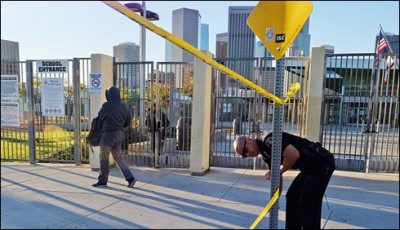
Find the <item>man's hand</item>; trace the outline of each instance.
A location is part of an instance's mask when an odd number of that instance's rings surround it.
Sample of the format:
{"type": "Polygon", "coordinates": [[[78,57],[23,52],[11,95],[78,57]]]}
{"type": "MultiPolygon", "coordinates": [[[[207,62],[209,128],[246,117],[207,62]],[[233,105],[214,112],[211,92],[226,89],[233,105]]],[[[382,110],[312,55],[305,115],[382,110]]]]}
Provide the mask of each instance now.
{"type": "Polygon", "coordinates": [[[269,180],[269,182],[272,178],[272,172],[269,170],[268,170],[265,175],[266,180],[269,180]]]}
{"type": "MultiPolygon", "coordinates": [[[[265,175],[266,180],[269,180],[269,182],[272,178],[272,172],[269,170],[268,170],[265,175]]],[[[280,192],[279,194],[280,196],[282,192],[283,178],[282,174],[280,174],[280,183],[279,188],[280,192]]]]}

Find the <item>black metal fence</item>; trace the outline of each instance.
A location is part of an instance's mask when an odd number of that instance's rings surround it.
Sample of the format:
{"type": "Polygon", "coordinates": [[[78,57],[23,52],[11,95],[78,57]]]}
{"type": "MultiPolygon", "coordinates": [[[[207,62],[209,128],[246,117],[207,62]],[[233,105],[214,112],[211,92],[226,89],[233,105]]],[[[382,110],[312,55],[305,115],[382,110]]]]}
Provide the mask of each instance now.
{"type": "MultiPolygon", "coordinates": [[[[399,83],[398,54],[383,56],[380,66],[376,70],[372,64],[375,54],[337,54],[326,56],[326,60],[323,127],[323,145],[334,154],[339,169],[361,171],[399,172],[399,83]],[[392,59],[394,64],[387,68],[392,59]]],[[[2,63],[2,75],[14,75],[18,76],[19,92],[19,107],[20,127],[1,126],[1,161],[30,161],[33,155],[36,162],[49,162],[88,163],[89,149],[84,140],[89,124],[90,95],[87,82],[91,71],[89,58],[76,58],[68,61],[70,70],[68,74],[50,74],[36,73],[36,61],[2,63]],[[65,114],[61,116],[43,116],[41,101],[41,89],[42,79],[62,78],[64,85],[65,114]],[[81,114],[75,116],[75,108],[80,108],[81,114]],[[79,127],[79,131],[73,127],[79,127]]],[[[124,144],[124,157],[137,165],[168,167],[190,167],[190,161],[193,82],[193,63],[159,62],[114,62],[114,84],[121,89],[122,98],[128,105],[133,115],[132,125],[124,144]],[[151,135],[145,124],[147,109],[155,103],[157,107],[156,119],[161,120],[161,112],[165,113],[169,120],[169,125],[165,131],[165,138],[151,135]]],[[[213,68],[212,114],[211,166],[250,168],[265,168],[261,158],[243,159],[233,153],[233,140],[238,135],[248,135],[258,137],[272,131],[272,117],[275,103],[213,68]]],[[[292,82],[300,82],[301,88],[284,107],[283,131],[302,136],[305,134],[305,123],[310,63],[310,59],[303,57],[287,57],[286,62],[284,80],[286,93],[292,82]]],[[[274,94],[276,61],[272,58],[248,58],[244,59],[218,59],[217,61],[227,66],[268,91],[274,94]]]]}
{"type": "Polygon", "coordinates": [[[22,62],[14,62],[4,63],[16,68],[6,68],[2,75],[10,75],[18,77],[19,107],[19,119],[20,125],[16,127],[1,126],[1,161],[29,161],[34,156],[36,162],[64,162],[68,163],[79,162],[88,163],[88,146],[84,143],[84,138],[88,128],[89,104],[90,103],[87,88],[87,81],[90,70],[90,58],[79,58],[81,59],[67,60],[69,71],[65,73],[38,73],[36,69],[37,60],[33,60],[22,62]],[[44,114],[42,102],[42,86],[47,79],[59,79],[63,82],[64,96],[64,114],[59,114],[56,116],[49,116],[44,114]],[[80,118],[75,118],[74,111],[74,97],[76,90],[79,90],[81,110],[80,118]],[[80,122],[81,131],[77,132],[74,129],[76,120],[80,122]],[[77,78],[74,80],[73,74],[75,70],[77,78]],[[79,150],[74,149],[79,146],[79,150]],[[76,156],[76,152],[80,154],[76,156]]]}

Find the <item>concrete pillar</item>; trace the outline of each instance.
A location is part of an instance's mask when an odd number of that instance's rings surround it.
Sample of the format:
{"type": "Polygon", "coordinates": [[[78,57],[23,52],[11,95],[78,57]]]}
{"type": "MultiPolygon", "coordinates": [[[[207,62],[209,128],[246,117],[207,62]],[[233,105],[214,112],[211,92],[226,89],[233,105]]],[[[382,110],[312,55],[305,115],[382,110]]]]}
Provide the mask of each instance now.
{"type": "MultiPolygon", "coordinates": [[[[195,57],[194,68],[194,88],[193,95],[192,118],[191,141],[190,167],[191,175],[203,176],[208,171],[210,166],[209,162],[210,154],[210,144],[211,110],[212,71],[212,67],[195,57]]],[[[203,51],[207,56],[212,57],[212,54],[208,51],[203,51]]]]}
{"type": "Polygon", "coordinates": [[[305,133],[307,139],[320,142],[322,141],[323,110],[325,81],[325,49],[324,45],[319,47],[313,47],[311,52],[310,65],[310,77],[308,80],[308,98],[306,120],[306,129],[305,133]]]}
{"type": "MultiPolygon", "coordinates": [[[[107,88],[113,85],[113,57],[107,55],[99,54],[91,54],[91,73],[102,73],[102,88],[101,93],[90,93],[90,123],[93,118],[97,116],[100,109],[103,103],[106,102],[105,91],[107,88]]],[[[100,168],[100,147],[96,146],[97,147],[93,147],[93,153],[89,148],[89,156],[90,166],[93,171],[98,171],[100,168]]],[[[110,154],[110,165],[114,165],[114,159],[110,154]]]]}

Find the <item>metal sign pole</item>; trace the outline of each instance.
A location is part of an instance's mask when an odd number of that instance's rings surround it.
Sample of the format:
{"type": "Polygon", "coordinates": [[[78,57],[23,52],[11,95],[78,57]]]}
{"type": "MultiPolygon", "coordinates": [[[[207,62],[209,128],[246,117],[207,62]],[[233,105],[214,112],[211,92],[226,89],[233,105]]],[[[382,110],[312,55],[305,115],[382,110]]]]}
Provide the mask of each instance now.
{"type": "MultiPolygon", "coordinates": [[[[271,199],[279,187],[280,183],[280,176],[281,154],[282,133],[283,113],[283,106],[276,106],[274,110],[273,125],[272,151],[271,168],[272,175],[271,188],[271,199]]],[[[277,96],[281,98],[283,97],[284,75],[285,55],[281,59],[276,61],[276,69],[275,88],[275,92],[277,96]]],[[[272,207],[270,212],[270,216],[269,229],[277,229],[278,227],[279,198],[272,207]]]]}

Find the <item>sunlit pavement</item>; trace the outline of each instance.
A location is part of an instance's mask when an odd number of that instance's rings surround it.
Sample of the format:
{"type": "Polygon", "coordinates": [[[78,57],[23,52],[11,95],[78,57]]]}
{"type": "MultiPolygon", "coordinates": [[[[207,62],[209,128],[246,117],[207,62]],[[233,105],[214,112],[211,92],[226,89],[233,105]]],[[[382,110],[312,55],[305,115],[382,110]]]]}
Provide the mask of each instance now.
{"type": "MultiPolygon", "coordinates": [[[[190,169],[168,168],[156,168],[130,166],[138,181],[133,188],[126,188],[127,184],[117,166],[111,169],[108,188],[95,188],[91,186],[97,180],[98,172],[92,171],[89,165],[76,166],[72,164],[40,164],[32,165],[25,163],[1,162],[1,228],[31,228],[92,229],[96,228],[121,229],[165,228],[176,229],[245,229],[250,227],[269,201],[270,195],[270,182],[264,179],[265,170],[259,170],[224,168],[211,168],[209,172],[203,176],[190,176],[190,169]]],[[[327,189],[323,205],[321,227],[325,229],[399,229],[399,174],[385,173],[368,173],[341,171],[335,171],[327,189]]],[[[285,214],[285,195],[289,185],[298,171],[290,171],[284,174],[284,187],[279,202],[280,206],[278,228],[284,228],[285,214]]],[[[269,213],[255,228],[269,228],[269,213]]]]}

